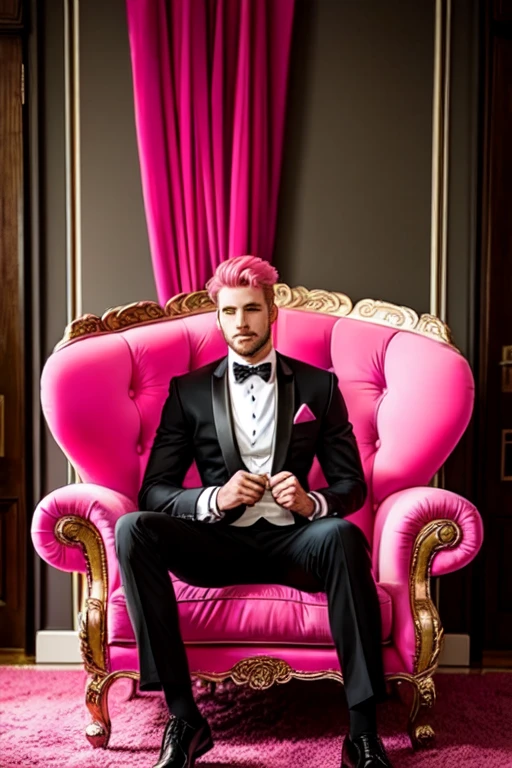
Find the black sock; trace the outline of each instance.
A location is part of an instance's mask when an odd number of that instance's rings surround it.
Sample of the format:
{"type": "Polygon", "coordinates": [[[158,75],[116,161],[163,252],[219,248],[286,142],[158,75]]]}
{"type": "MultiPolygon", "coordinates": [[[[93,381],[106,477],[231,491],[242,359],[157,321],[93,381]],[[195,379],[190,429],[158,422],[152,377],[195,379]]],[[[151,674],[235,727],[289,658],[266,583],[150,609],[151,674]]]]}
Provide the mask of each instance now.
{"type": "Polygon", "coordinates": [[[352,740],[357,738],[364,733],[375,735],[377,734],[376,709],[376,703],[374,698],[372,697],[355,706],[349,710],[350,716],[350,736],[352,740]]]}
{"type": "Polygon", "coordinates": [[[179,685],[168,683],[163,683],[163,690],[167,706],[170,713],[176,717],[184,720],[189,724],[193,726],[200,724],[203,719],[194,699],[191,685],[179,685]]]}

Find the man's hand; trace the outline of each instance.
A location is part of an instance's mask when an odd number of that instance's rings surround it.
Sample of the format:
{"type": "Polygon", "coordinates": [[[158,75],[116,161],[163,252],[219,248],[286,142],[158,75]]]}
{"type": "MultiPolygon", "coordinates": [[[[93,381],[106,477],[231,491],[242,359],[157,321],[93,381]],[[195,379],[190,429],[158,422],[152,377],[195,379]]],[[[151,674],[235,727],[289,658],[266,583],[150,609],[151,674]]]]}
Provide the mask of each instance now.
{"type": "Polygon", "coordinates": [[[297,478],[290,472],[285,471],[277,474],[269,479],[270,488],[274,499],[279,505],[289,510],[308,517],[312,514],[315,508],[314,502],[300,484],[297,478]]]}
{"type": "Polygon", "coordinates": [[[252,474],[242,470],[238,470],[225,485],[221,487],[217,495],[217,506],[220,511],[226,511],[237,507],[242,504],[250,507],[260,501],[266,488],[267,482],[267,477],[263,475],[252,474]]]}

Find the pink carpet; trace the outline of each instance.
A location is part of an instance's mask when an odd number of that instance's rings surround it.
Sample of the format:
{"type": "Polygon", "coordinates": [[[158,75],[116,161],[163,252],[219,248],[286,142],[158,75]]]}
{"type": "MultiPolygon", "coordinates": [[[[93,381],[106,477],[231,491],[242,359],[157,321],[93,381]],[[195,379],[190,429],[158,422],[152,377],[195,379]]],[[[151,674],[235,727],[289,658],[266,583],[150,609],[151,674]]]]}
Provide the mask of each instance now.
{"type": "MultiPolygon", "coordinates": [[[[108,750],[92,750],[82,734],[87,721],[83,699],[84,677],[83,672],[0,667],[0,768],[150,768],[156,760],[166,715],[160,694],[145,694],[128,702],[129,684],[122,679],[111,688],[112,736],[108,750]]],[[[229,685],[212,695],[203,688],[196,693],[203,712],[210,721],[216,743],[214,749],[197,763],[198,768],[339,768],[341,743],[347,724],[341,688],[331,681],[307,682],[293,681],[265,692],[257,692],[229,685]]],[[[488,674],[484,675],[441,675],[437,677],[438,701],[432,723],[438,735],[436,748],[413,754],[405,734],[406,713],[399,701],[393,701],[382,706],[380,717],[382,735],[395,768],[512,768],[512,674],[488,674]]]]}

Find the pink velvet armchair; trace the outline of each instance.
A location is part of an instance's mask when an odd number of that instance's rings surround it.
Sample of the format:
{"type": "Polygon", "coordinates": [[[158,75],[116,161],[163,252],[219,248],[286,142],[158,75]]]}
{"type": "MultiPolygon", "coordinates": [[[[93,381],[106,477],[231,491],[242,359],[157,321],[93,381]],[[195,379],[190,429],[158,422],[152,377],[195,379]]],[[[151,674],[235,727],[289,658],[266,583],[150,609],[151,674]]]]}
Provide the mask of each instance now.
{"type": "MultiPolygon", "coordinates": [[[[430,593],[430,578],[459,569],[472,560],[483,542],[480,513],[465,499],[429,484],[462,435],[471,416],[474,390],[470,366],[453,345],[447,327],[431,315],[417,316],[412,310],[366,299],[353,307],[344,294],[276,286],[276,300],[281,309],[273,333],[278,351],[336,372],[353,423],[363,461],[369,492],[365,506],[350,518],[361,527],[370,541],[382,613],[382,649],[387,680],[410,683],[414,693],[408,726],[413,746],[429,744],[433,733],[426,716],[435,699],[434,677],[444,632],[430,593]]],[[[118,517],[137,508],[137,495],[171,378],[221,357],[227,351],[206,293],[175,296],[164,308],[150,301],[108,311],[101,319],[90,314],[73,322],[46,364],[42,378],[43,411],[54,436],[83,482],[54,490],[39,503],[33,519],[32,536],[36,550],[45,561],[62,570],[87,573],[88,590],[81,616],[81,651],[89,679],[85,701],[92,717],[85,734],[94,746],[106,746],[109,738],[108,689],[119,676],[137,679],[138,655],[121,585],[114,545],[114,528],[118,517]]],[[[325,594],[308,594],[280,586],[244,586],[203,590],[174,579],[179,604],[181,625],[193,675],[207,682],[228,679],[260,689],[293,679],[343,679],[330,635],[325,594]]],[[[310,476],[312,490],[324,483],[316,462],[310,476]]],[[[186,477],[186,486],[201,484],[193,466],[186,477]]]]}

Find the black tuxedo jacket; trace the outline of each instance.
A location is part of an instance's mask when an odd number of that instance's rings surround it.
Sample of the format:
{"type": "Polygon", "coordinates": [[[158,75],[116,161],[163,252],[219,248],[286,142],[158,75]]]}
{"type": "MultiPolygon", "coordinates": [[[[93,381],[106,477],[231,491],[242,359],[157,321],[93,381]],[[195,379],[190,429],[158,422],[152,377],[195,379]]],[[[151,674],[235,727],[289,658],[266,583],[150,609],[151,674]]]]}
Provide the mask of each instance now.
{"type": "MultiPolygon", "coordinates": [[[[247,469],[242,461],[235,437],[229,393],[227,356],[202,368],[172,379],[168,398],[165,403],[139,495],[139,510],[158,511],[182,518],[195,519],[197,501],[206,486],[223,486],[239,469],[247,469]],[[203,487],[184,489],[182,484],[187,470],[195,459],[203,487]]],[[[295,475],[305,490],[309,490],[307,477],[316,454],[329,486],[318,490],[327,500],[329,515],[344,516],[361,508],[366,496],[366,487],[360,457],[344,401],[335,374],[277,353],[276,371],[278,391],[277,428],[272,475],[286,469],[295,475]],[[294,425],[294,416],[302,404],[307,404],[317,419],[294,425]]],[[[232,523],[246,510],[243,505],[229,511],[217,525],[232,523]]]]}

